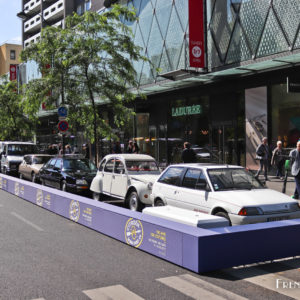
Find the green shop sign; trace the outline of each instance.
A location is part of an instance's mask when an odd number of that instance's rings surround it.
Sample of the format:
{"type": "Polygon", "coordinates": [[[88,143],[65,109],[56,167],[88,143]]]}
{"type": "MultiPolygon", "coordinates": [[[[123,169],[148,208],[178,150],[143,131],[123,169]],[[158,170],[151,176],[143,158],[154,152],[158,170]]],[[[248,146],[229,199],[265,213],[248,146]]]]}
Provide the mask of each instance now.
{"type": "Polygon", "coordinates": [[[189,115],[193,115],[200,114],[202,113],[202,109],[201,105],[194,105],[190,106],[180,107],[172,108],[172,117],[182,116],[189,115]]]}

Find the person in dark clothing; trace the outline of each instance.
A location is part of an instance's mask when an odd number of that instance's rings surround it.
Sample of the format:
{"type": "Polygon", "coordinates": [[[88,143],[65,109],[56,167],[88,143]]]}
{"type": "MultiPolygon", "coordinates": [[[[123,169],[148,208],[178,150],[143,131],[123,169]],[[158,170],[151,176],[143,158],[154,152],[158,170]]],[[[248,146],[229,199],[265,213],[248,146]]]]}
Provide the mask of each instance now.
{"type": "Polygon", "coordinates": [[[192,163],[196,162],[196,154],[194,150],[190,148],[190,143],[186,142],[184,144],[184,148],[182,152],[181,158],[184,163],[192,163]]]}
{"type": "Polygon", "coordinates": [[[118,141],[116,141],[113,146],[112,151],[112,153],[116,154],[121,153],[122,153],[121,146],[120,147],[120,142],[118,141]]]}
{"type": "Polygon", "coordinates": [[[138,154],[140,149],[139,148],[139,147],[136,141],[135,143],[134,141],[133,147],[132,151],[133,149],[132,153],[138,154]]]}
{"type": "Polygon", "coordinates": [[[130,140],[127,148],[126,153],[133,153],[133,142],[130,140]]]}

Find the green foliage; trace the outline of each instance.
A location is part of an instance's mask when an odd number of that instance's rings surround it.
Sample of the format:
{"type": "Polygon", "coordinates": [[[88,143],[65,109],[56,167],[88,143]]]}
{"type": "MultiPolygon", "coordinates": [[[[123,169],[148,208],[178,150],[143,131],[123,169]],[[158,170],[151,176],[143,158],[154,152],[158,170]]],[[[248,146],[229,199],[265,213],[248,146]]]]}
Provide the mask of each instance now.
{"type": "Polygon", "coordinates": [[[28,119],[24,113],[20,95],[18,93],[18,89],[17,82],[8,80],[7,76],[2,76],[0,79],[0,109],[1,113],[0,124],[0,140],[22,140],[31,139],[33,135],[32,129],[34,124],[28,119]]]}
{"type": "Polygon", "coordinates": [[[75,14],[66,18],[64,29],[51,27],[46,27],[42,32],[40,42],[25,49],[20,57],[25,61],[33,60],[38,63],[42,78],[33,80],[26,87],[24,97],[24,103],[27,113],[31,114],[39,109],[41,102],[46,102],[50,105],[57,102],[59,96],[69,108],[69,120],[71,128],[75,129],[79,125],[83,128],[86,136],[91,142],[95,142],[97,147],[99,138],[113,138],[113,128],[122,128],[132,118],[133,112],[125,106],[137,97],[131,93],[129,88],[137,87],[136,73],[132,63],[139,60],[148,60],[140,54],[140,48],[133,44],[131,29],[119,20],[135,21],[136,17],[134,10],[118,5],[113,5],[112,9],[101,14],[93,12],[87,12],[81,16],[75,14]],[[101,111],[103,103],[115,118],[113,126],[106,121],[101,111]],[[51,68],[46,67],[51,63],[51,68]],[[47,95],[52,90],[51,96],[47,95]]]}

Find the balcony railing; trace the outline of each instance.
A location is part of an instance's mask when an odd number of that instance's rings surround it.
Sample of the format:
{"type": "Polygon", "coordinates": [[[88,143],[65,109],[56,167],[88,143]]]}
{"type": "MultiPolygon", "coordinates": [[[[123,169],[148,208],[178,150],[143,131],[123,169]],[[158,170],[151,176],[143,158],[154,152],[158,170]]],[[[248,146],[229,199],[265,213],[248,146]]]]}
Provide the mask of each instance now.
{"type": "Polygon", "coordinates": [[[44,20],[47,21],[53,21],[56,19],[62,18],[64,14],[64,0],[60,0],[58,1],[43,11],[44,20]]]}

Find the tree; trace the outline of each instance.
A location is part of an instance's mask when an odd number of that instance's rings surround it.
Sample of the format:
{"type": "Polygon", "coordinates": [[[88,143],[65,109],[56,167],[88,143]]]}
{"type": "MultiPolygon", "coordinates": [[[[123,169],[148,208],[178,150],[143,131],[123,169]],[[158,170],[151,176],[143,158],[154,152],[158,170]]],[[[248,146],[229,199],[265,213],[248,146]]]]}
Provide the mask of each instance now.
{"type": "Polygon", "coordinates": [[[21,98],[18,92],[18,87],[16,81],[9,81],[6,75],[0,78],[0,109],[1,113],[0,124],[0,140],[16,140],[31,139],[33,135],[32,128],[35,126],[23,112],[23,108],[21,98]]]}
{"type": "MultiPolygon", "coordinates": [[[[137,86],[136,73],[132,65],[133,61],[146,60],[140,53],[140,48],[134,45],[130,28],[125,25],[124,21],[132,22],[136,20],[135,12],[131,9],[120,5],[113,5],[112,9],[103,13],[87,12],[81,16],[75,14],[66,18],[64,29],[46,27],[42,32],[40,42],[26,49],[22,54],[23,60],[35,60],[38,64],[43,77],[27,85],[25,100],[29,111],[38,109],[37,100],[42,101],[41,92],[44,100],[47,88],[51,87],[51,89],[60,84],[60,95],[69,108],[69,119],[71,123],[77,121],[84,129],[85,134],[96,146],[96,164],[99,159],[99,137],[113,138],[113,126],[121,127],[131,118],[133,113],[126,105],[137,97],[129,89],[137,86]],[[100,102],[105,103],[114,116],[113,125],[106,121],[98,110],[100,102]],[[51,68],[44,67],[51,62],[51,68]]],[[[54,94],[46,100],[51,103],[55,98],[54,94]]]]}

